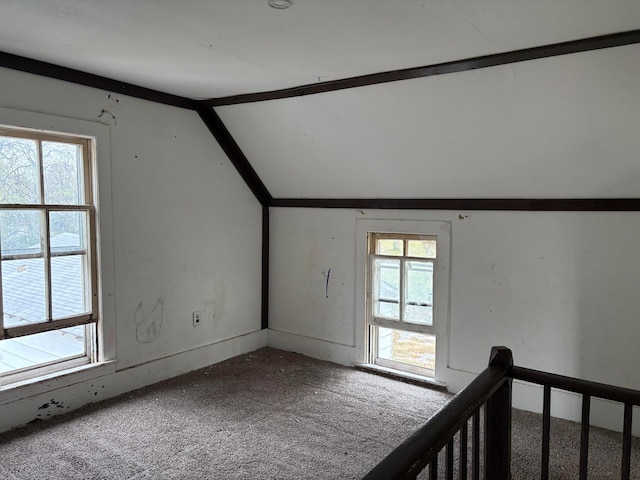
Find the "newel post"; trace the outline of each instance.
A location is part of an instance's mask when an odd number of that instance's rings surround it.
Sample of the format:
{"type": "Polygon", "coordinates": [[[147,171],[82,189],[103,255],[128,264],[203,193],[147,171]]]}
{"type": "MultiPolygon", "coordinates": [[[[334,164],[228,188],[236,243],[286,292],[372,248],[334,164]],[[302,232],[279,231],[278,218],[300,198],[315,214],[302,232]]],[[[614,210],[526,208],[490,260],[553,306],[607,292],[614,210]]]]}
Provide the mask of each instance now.
{"type": "MultiPolygon", "coordinates": [[[[485,415],[485,472],[487,480],[511,480],[510,468],[511,464],[511,415],[512,393],[512,379],[507,377],[504,382],[487,401],[485,415]]],[[[490,356],[489,367],[494,367],[502,370],[506,373],[513,365],[512,351],[506,347],[493,347],[490,356]]]]}

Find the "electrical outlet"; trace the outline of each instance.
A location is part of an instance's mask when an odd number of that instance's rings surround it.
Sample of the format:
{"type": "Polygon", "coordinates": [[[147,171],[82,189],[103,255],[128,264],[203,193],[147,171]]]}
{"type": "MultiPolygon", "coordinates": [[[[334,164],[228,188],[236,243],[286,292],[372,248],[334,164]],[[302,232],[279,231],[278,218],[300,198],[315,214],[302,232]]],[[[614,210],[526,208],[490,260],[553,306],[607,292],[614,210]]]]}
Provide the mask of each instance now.
{"type": "Polygon", "coordinates": [[[199,311],[195,311],[192,315],[193,325],[195,327],[199,325],[201,321],[201,315],[199,311]]]}

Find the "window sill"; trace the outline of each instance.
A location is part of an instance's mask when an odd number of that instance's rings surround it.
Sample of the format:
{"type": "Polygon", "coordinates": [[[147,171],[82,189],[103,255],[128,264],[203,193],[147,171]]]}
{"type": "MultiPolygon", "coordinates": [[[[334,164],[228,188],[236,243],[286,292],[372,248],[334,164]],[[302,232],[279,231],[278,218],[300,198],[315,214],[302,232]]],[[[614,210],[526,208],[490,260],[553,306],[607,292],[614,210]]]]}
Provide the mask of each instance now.
{"type": "Polygon", "coordinates": [[[444,382],[439,381],[434,378],[419,375],[373,364],[359,364],[355,364],[355,367],[361,370],[370,372],[384,376],[415,384],[422,386],[431,386],[440,388],[446,390],[447,384],[444,382]]]}
{"type": "Polygon", "coordinates": [[[25,380],[21,382],[17,382],[6,385],[1,385],[2,377],[0,377],[0,405],[10,403],[25,398],[37,395],[68,386],[86,381],[92,380],[99,377],[115,373],[117,361],[113,360],[111,361],[101,362],[83,365],[66,370],[25,380]]]}

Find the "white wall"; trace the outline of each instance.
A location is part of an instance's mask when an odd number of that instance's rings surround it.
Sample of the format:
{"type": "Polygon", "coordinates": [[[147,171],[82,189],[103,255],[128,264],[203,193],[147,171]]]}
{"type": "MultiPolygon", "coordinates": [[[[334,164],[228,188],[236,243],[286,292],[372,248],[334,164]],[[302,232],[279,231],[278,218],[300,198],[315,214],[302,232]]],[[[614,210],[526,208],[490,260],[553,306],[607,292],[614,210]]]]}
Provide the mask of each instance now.
{"type": "Polygon", "coordinates": [[[273,101],[227,106],[217,109],[228,128],[274,197],[290,198],[465,198],[523,197],[528,198],[572,198],[633,197],[638,195],[637,153],[640,149],[637,127],[640,123],[640,48],[638,44],[456,73],[273,101]]]}
{"type": "Polygon", "coordinates": [[[24,390],[0,390],[0,431],[36,418],[38,406],[52,398],[74,407],[110,396],[221,360],[266,345],[266,334],[260,331],[261,208],[196,113],[107,92],[0,68],[0,107],[106,124],[110,140],[110,159],[97,159],[110,162],[110,186],[102,179],[101,189],[110,194],[112,204],[102,206],[112,214],[103,222],[101,233],[112,252],[111,265],[107,257],[104,267],[113,273],[113,290],[106,293],[115,319],[116,372],[94,380],[88,372],[66,380],[58,380],[24,390]],[[157,337],[149,338],[137,330],[135,313],[141,306],[147,313],[162,303],[162,323],[157,337]],[[203,312],[202,324],[194,329],[191,314],[197,310],[203,312]],[[87,380],[68,387],[61,386],[87,380]]]}
{"type": "MultiPolygon", "coordinates": [[[[356,221],[361,218],[451,221],[451,289],[449,359],[446,379],[452,392],[459,390],[487,365],[490,349],[494,344],[511,347],[516,365],[632,388],[640,389],[638,342],[640,336],[640,297],[637,293],[640,267],[637,239],[640,235],[640,213],[592,212],[540,212],[408,211],[299,209],[275,209],[271,211],[271,282],[269,344],[348,364],[364,361],[357,339],[364,331],[364,319],[355,317],[356,221]],[[325,298],[325,272],[331,267],[329,298],[325,298]]],[[[541,389],[517,386],[514,392],[515,407],[538,410],[543,402],[541,389]]],[[[622,416],[615,417],[607,404],[594,406],[592,417],[594,424],[621,429],[622,416]]],[[[571,396],[553,395],[553,415],[578,419],[571,396]]]]}
{"type": "MultiPolygon", "coordinates": [[[[217,110],[275,198],[634,198],[640,196],[638,166],[640,110],[639,45],[629,45],[483,69],[273,101],[227,106],[217,110]]],[[[451,295],[448,385],[457,391],[486,365],[491,345],[509,345],[519,365],[640,389],[636,341],[640,336],[640,296],[634,292],[640,276],[640,255],[636,246],[640,225],[640,213],[416,212],[272,209],[270,325],[269,344],[347,363],[363,360],[357,342],[362,320],[355,315],[356,218],[443,220],[451,222],[451,295]],[[325,274],[331,268],[330,296],[325,298],[325,274]]],[[[527,388],[515,389],[516,405],[536,409],[539,403],[527,388]]],[[[556,415],[576,416],[567,398],[553,407],[556,415]]],[[[614,425],[607,413],[599,414],[593,413],[601,424],[614,425]]]]}

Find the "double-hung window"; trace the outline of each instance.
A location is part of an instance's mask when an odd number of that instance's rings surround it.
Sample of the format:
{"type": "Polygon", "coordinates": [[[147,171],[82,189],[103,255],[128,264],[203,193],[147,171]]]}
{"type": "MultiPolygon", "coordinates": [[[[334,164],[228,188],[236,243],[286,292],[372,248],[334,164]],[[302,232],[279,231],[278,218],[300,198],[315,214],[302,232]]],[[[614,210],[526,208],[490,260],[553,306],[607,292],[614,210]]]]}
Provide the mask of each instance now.
{"type": "Polygon", "coordinates": [[[93,362],[96,358],[96,325],[99,309],[96,243],[96,214],[93,176],[95,147],[93,139],[31,130],[0,127],[0,268],[2,284],[0,299],[0,383],[5,384],[93,362]]]}
{"type": "Polygon", "coordinates": [[[434,319],[434,275],[437,251],[437,237],[428,235],[381,233],[369,233],[368,319],[369,341],[369,362],[377,365],[427,376],[434,376],[435,367],[436,329],[434,319]]]}

